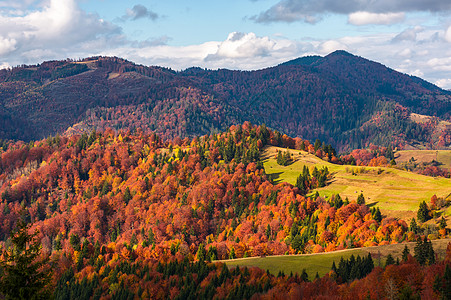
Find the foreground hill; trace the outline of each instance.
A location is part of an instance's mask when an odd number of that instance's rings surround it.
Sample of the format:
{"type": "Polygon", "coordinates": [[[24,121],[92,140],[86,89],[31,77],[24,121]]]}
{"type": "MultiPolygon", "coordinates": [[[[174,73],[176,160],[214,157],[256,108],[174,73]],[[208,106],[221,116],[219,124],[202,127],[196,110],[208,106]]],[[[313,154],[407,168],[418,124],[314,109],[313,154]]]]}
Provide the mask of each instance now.
{"type": "Polygon", "coordinates": [[[409,227],[404,220],[382,216],[374,207],[356,203],[355,199],[341,200],[337,195],[328,199],[317,195],[307,196],[317,182],[333,180],[333,175],[323,169],[305,178],[300,188],[287,183],[274,183],[266,174],[260,157],[261,151],[267,145],[306,149],[311,153],[337,161],[332,148],[317,149],[306,140],[288,137],[265,127],[245,123],[221,133],[191,139],[164,141],[156,133],[106,131],[68,137],[57,136],[30,143],[20,142],[5,144],[0,148],[0,261],[2,268],[16,240],[10,238],[20,219],[29,224],[30,231],[39,230],[38,240],[42,248],[42,256],[51,258],[43,269],[53,268],[53,281],[48,285],[56,299],[80,299],[110,297],[114,299],[144,298],[173,299],[251,298],[253,294],[270,298],[290,294],[297,298],[309,295],[363,295],[368,291],[376,299],[384,289],[369,290],[364,276],[371,276],[369,280],[385,283],[389,272],[399,274],[398,283],[414,288],[414,294],[429,295],[434,292],[430,274],[445,276],[445,262],[435,263],[429,254],[428,267],[421,267],[412,257],[399,266],[403,271],[375,268],[370,257],[365,258],[366,271],[356,276],[337,270],[339,276],[327,276],[310,283],[301,276],[275,276],[258,268],[229,270],[226,266],[207,263],[213,260],[278,254],[315,253],[366,246],[385,245],[408,241],[430,234],[447,238],[449,231],[445,225],[421,224],[409,227]],[[351,287],[346,284],[349,278],[363,278],[351,287]],[[416,277],[413,283],[403,276],[414,273],[416,277]]]}
{"type": "Polygon", "coordinates": [[[68,134],[104,128],[154,130],[164,138],[189,137],[221,131],[233,124],[249,121],[258,124],[265,124],[284,133],[309,139],[319,138],[341,149],[350,149],[364,146],[370,143],[380,144],[409,145],[419,148],[442,148],[451,145],[450,125],[451,97],[450,93],[418,78],[401,74],[378,63],[354,56],[344,51],[338,51],[324,57],[304,57],[271,68],[255,71],[208,70],[193,68],[180,72],[158,67],[144,67],[118,58],[104,57],[87,58],[81,61],[60,61],[46,62],[36,66],[25,66],[0,71],[0,127],[0,138],[29,140],[42,138],[69,129],[68,134]]]}

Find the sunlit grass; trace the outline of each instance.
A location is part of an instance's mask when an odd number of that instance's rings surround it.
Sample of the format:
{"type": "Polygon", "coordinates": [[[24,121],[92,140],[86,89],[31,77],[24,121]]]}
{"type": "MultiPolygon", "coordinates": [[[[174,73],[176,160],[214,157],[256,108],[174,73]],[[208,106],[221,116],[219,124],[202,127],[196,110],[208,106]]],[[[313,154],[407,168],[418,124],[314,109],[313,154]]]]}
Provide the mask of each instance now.
{"type": "Polygon", "coordinates": [[[273,179],[275,183],[284,182],[294,184],[304,165],[310,168],[327,166],[334,177],[327,186],[317,190],[321,196],[329,197],[338,193],[343,199],[347,197],[350,201],[354,201],[360,193],[364,194],[367,204],[376,203],[381,210],[383,214],[409,220],[414,217],[421,201],[429,202],[431,197],[435,194],[439,197],[447,197],[451,192],[451,179],[439,177],[431,177],[393,168],[379,167],[362,167],[335,165],[322,160],[317,157],[302,151],[294,150],[289,150],[293,155],[294,162],[287,166],[279,166],[274,158],[276,148],[285,152],[285,148],[269,147],[264,151],[264,165],[266,173],[273,179]]]}

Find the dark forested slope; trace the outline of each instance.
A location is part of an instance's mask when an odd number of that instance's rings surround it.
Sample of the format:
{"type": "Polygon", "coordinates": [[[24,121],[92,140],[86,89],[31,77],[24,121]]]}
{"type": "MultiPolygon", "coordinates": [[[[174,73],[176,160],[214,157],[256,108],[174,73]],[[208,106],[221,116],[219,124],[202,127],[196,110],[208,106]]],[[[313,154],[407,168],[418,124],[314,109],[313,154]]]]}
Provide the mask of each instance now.
{"type": "Polygon", "coordinates": [[[35,66],[25,66],[0,71],[0,93],[1,139],[38,139],[71,128],[69,132],[110,127],[117,129],[141,127],[145,130],[155,130],[164,138],[187,137],[221,131],[231,125],[248,121],[258,124],[265,124],[284,133],[310,139],[319,138],[341,149],[365,146],[369,143],[405,145],[410,144],[421,144],[427,147],[446,147],[451,144],[450,135],[451,129],[445,121],[450,119],[451,103],[450,93],[420,79],[402,74],[377,63],[353,55],[343,51],[338,51],[324,57],[314,56],[301,58],[270,68],[254,71],[207,70],[194,67],[178,73],[166,68],[141,66],[119,58],[95,57],[76,62],[72,61],[54,61],[35,66]],[[415,123],[410,117],[412,112],[433,117],[426,122],[415,123]]]}

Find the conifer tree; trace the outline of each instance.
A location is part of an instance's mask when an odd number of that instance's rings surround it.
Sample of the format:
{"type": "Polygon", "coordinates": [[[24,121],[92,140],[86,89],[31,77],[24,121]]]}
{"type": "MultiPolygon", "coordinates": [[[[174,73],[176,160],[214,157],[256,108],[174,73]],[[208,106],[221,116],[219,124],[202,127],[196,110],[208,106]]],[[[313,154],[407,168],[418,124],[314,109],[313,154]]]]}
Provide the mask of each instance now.
{"type": "Polygon", "coordinates": [[[302,281],[307,282],[309,281],[308,276],[308,275],[305,269],[303,269],[300,277],[302,280],[302,281]]]}
{"type": "Polygon", "coordinates": [[[425,201],[424,201],[420,203],[418,212],[417,213],[417,217],[420,222],[425,222],[429,220],[430,219],[429,214],[429,209],[425,201]]]}
{"type": "Polygon", "coordinates": [[[409,228],[409,230],[415,233],[418,233],[418,226],[416,222],[415,218],[412,218],[409,228]]]}
{"type": "Polygon", "coordinates": [[[205,261],[206,257],[206,252],[205,247],[203,243],[201,243],[198,248],[196,255],[197,259],[202,262],[205,261]]]}
{"type": "Polygon", "coordinates": [[[407,246],[406,244],[402,252],[402,259],[403,261],[407,261],[408,257],[408,256],[410,253],[410,251],[408,247],[407,246]]]}
{"type": "Polygon", "coordinates": [[[446,229],[447,224],[446,221],[443,216],[442,217],[439,224],[439,228],[442,229],[446,229]]]}
{"type": "Polygon", "coordinates": [[[395,264],[395,261],[392,255],[390,254],[389,253],[386,259],[385,266],[387,267],[389,265],[395,264]]]}
{"type": "Polygon", "coordinates": [[[31,234],[28,233],[29,226],[25,222],[20,221],[16,229],[11,235],[12,247],[3,252],[3,258],[5,259],[0,261],[0,293],[4,295],[6,299],[48,299],[51,293],[47,288],[51,279],[51,271],[45,267],[50,258],[40,259],[41,251],[42,247],[37,238],[38,230],[31,234]]]}
{"type": "Polygon", "coordinates": [[[382,221],[382,217],[379,207],[375,210],[374,219],[375,220],[380,223],[382,221]]]}
{"type": "Polygon", "coordinates": [[[361,205],[364,204],[365,204],[365,199],[363,195],[363,193],[362,193],[358,196],[357,200],[357,204],[361,205]]]}

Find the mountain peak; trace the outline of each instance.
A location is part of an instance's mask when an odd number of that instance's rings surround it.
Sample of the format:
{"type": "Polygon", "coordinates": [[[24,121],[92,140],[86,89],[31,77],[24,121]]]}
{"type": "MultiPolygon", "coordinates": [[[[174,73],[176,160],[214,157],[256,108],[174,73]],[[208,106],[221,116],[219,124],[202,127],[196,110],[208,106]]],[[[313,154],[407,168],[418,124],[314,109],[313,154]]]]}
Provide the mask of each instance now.
{"type": "Polygon", "coordinates": [[[344,50],[337,50],[333,52],[332,52],[325,57],[336,56],[342,56],[355,57],[355,55],[344,50]]]}

